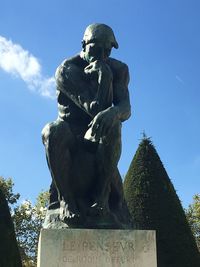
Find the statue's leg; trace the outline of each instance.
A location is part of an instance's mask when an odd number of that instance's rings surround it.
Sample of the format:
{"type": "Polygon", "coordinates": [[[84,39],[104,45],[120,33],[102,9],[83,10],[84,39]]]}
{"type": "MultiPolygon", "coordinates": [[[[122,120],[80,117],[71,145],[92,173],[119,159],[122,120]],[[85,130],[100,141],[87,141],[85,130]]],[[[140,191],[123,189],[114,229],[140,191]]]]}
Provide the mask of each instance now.
{"type": "Polygon", "coordinates": [[[60,203],[59,202],[57,189],[55,184],[53,180],[52,181],[52,182],[50,186],[49,193],[49,207],[47,208],[52,209],[58,208],[60,207],[60,203]]]}
{"type": "Polygon", "coordinates": [[[72,163],[71,154],[70,150],[72,149],[75,143],[75,139],[73,135],[67,122],[59,120],[48,124],[47,124],[42,131],[42,137],[44,145],[45,145],[47,162],[54,183],[57,189],[58,193],[58,198],[59,202],[63,200],[68,206],[68,209],[73,213],[77,213],[76,207],[72,193],[72,190],[70,190],[71,164],[72,163]]]}
{"type": "Polygon", "coordinates": [[[110,131],[109,135],[107,136],[106,140],[99,144],[96,157],[96,161],[98,173],[97,178],[95,190],[95,202],[99,205],[105,207],[109,209],[108,205],[108,201],[111,188],[110,188],[113,176],[116,171],[118,162],[121,154],[121,122],[119,122],[114,125],[110,131]]]}

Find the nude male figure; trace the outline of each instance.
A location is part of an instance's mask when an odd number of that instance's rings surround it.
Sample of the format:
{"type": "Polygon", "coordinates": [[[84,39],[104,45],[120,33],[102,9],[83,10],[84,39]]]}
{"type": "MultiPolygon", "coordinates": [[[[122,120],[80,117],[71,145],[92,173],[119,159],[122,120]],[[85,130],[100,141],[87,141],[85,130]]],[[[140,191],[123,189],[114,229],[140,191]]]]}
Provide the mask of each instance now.
{"type": "Polygon", "coordinates": [[[128,88],[129,78],[129,74],[127,65],[117,60],[110,57],[111,50],[118,47],[114,34],[111,28],[104,24],[92,24],[87,27],[84,36],[82,43],[82,49],[81,53],[69,59],[66,59],[57,69],[56,74],[58,109],[58,116],[57,120],[46,125],[42,132],[43,140],[46,150],[48,164],[53,181],[52,188],[52,198],[51,202],[58,200],[62,207],[61,216],[66,223],[79,226],[91,216],[99,216],[111,213],[115,217],[114,211],[121,207],[116,207],[122,205],[123,197],[121,178],[118,172],[117,167],[121,152],[121,123],[130,117],[130,105],[128,88]]]}

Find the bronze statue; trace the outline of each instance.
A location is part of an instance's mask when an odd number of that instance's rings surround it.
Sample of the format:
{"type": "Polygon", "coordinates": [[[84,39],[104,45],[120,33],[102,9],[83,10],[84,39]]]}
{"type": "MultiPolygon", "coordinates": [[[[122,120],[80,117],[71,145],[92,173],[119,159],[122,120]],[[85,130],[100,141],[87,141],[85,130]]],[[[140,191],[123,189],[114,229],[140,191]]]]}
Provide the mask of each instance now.
{"type": "Polygon", "coordinates": [[[46,125],[41,133],[46,150],[46,156],[52,179],[50,202],[44,227],[49,228],[69,227],[74,228],[125,228],[130,221],[127,208],[124,199],[121,178],[117,168],[121,152],[121,123],[129,118],[131,113],[128,88],[129,78],[129,73],[127,65],[110,57],[112,48],[118,48],[118,44],[111,28],[104,24],[92,24],[87,27],[82,42],[82,50],[78,55],[66,60],[57,68],[55,76],[57,86],[58,116],[57,120],[46,125]]]}

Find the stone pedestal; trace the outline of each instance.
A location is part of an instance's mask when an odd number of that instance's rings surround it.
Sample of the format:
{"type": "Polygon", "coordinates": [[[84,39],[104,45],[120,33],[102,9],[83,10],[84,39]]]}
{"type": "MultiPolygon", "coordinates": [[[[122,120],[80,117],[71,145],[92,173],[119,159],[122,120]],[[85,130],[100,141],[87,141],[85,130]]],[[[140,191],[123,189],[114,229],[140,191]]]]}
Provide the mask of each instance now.
{"type": "Polygon", "coordinates": [[[156,242],[155,231],[131,230],[108,230],[70,229],[44,229],[41,231],[38,252],[38,262],[37,267],[157,267],[156,258],[156,242]]]}

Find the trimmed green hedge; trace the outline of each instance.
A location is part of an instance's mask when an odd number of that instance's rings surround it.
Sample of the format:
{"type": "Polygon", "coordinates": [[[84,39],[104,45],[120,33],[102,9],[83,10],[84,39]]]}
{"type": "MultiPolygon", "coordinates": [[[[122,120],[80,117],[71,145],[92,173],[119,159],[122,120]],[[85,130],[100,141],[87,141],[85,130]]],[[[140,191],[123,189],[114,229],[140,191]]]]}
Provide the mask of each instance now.
{"type": "Polygon", "coordinates": [[[179,199],[163,165],[150,139],[144,137],[139,146],[130,166],[124,182],[124,192],[128,207],[135,223],[136,229],[156,230],[157,240],[157,249],[158,267],[200,267],[200,257],[194,238],[187,222],[185,214],[179,199]]]}
{"type": "Polygon", "coordinates": [[[9,210],[9,208],[6,200],[3,194],[1,188],[0,190],[0,267],[22,267],[21,260],[19,252],[15,235],[14,227],[9,210]]]}

